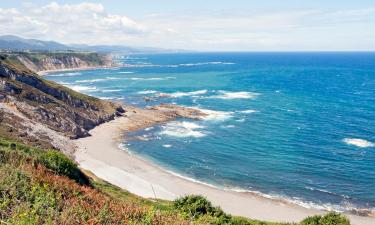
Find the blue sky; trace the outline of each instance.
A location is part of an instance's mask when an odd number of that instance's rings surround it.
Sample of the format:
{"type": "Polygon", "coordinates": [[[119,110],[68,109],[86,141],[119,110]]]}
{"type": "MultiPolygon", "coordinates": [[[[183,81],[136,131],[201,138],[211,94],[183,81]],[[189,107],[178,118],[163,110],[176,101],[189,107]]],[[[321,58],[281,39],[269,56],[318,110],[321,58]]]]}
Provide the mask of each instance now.
{"type": "Polygon", "coordinates": [[[229,1],[199,0],[182,1],[170,0],[138,0],[74,1],[70,0],[60,1],[36,0],[32,1],[2,0],[0,4],[0,34],[13,34],[31,38],[54,40],[67,43],[106,44],[118,44],[136,46],[149,46],[167,48],[175,48],[210,51],[294,51],[375,50],[375,1],[365,0],[350,1],[346,0],[315,1],[279,0],[233,0],[229,1]]]}

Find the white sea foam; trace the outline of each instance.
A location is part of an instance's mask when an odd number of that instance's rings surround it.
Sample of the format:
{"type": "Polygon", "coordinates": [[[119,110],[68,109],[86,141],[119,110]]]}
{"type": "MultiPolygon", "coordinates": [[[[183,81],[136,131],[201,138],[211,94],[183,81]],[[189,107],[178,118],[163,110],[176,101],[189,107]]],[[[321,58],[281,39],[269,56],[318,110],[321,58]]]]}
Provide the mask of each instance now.
{"type": "Polygon", "coordinates": [[[171,148],[173,146],[169,144],[164,144],[163,147],[166,148],[171,148]]]}
{"type": "Polygon", "coordinates": [[[201,119],[212,121],[224,121],[229,119],[233,117],[233,112],[217,111],[212,110],[204,109],[197,107],[192,107],[190,108],[196,109],[202,112],[208,116],[205,116],[201,119]]]}
{"type": "Polygon", "coordinates": [[[118,73],[122,74],[133,74],[135,72],[127,71],[123,71],[118,73]]]}
{"type": "Polygon", "coordinates": [[[162,93],[158,94],[158,97],[163,97],[178,98],[182,97],[195,96],[202,95],[207,93],[207,90],[200,90],[196,91],[188,92],[183,92],[167,93],[162,93]]]}
{"type": "Polygon", "coordinates": [[[259,93],[249,92],[244,91],[236,92],[222,91],[218,91],[219,94],[217,95],[211,96],[207,98],[227,99],[225,100],[238,99],[252,99],[260,95],[259,93]]]}
{"type": "Polygon", "coordinates": [[[250,110],[245,110],[239,111],[237,112],[244,114],[250,114],[258,112],[259,111],[255,110],[249,109],[250,110]]]}
{"type": "Polygon", "coordinates": [[[57,83],[65,86],[72,85],[69,83],[61,81],[57,81],[57,83]]]}
{"type": "Polygon", "coordinates": [[[106,100],[111,100],[115,98],[113,97],[99,97],[99,99],[106,100]]]}
{"type": "Polygon", "coordinates": [[[149,131],[155,128],[153,127],[149,127],[144,129],[145,131],[149,131]]]}
{"type": "Polygon", "coordinates": [[[80,80],[74,81],[77,83],[91,83],[105,81],[108,79],[88,79],[86,80],[80,80]]]}
{"type": "Polygon", "coordinates": [[[221,62],[217,61],[219,62],[206,62],[192,63],[180,64],[177,66],[182,66],[189,67],[196,66],[211,65],[229,65],[234,64],[236,63],[226,62],[221,62]]]}
{"type": "Polygon", "coordinates": [[[165,67],[169,68],[186,67],[202,66],[207,65],[232,65],[236,63],[230,62],[199,62],[197,63],[192,63],[174,64],[167,64],[163,65],[159,64],[143,63],[133,64],[125,64],[125,66],[130,67],[158,67],[162,68],[165,67]]]}
{"type": "Polygon", "coordinates": [[[343,138],[343,142],[344,142],[349,145],[352,145],[362,148],[375,147],[375,143],[362,139],[354,138],[345,138],[344,140],[343,138]]]}
{"type": "Polygon", "coordinates": [[[82,74],[78,72],[70,72],[68,73],[54,74],[49,75],[47,76],[58,77],[65,77],[74,76],[78,76],[82,74]]]}
{"type": "Polygon", "coordinates": [[[122,100],[125,98],[121,97],[99,97],[100,99],[105,100],[122,100]]]}
{"type": "Polygon", "coordinates": [[[160,81],[164,80],[177,79],[174,77],[155,77],[147,78],[137,77],[133,77],[131,78],[127,78],[130,80],[136,81],[140,80],[145,81],[160,81]]]}
{"type": "Polygon", "coordinates": [[[169,123],[164,126],[162,126],[163,130],[159,134],[164,135],[176,137],[191,137],[200,138],[205,136],[208,135],[201,130],[201,129],[205,128],[204,127],[192,122],[185,122],[187,121],[182,122],[178,121],[174,121],[169,123]]]}
{"type": "Polygon", "coordinates": [[[75,82],[77,83],[90,83],[101,82],[111,80],[120,80],[123,78],[113,77],[108,77],[104,78],[90,79],[83,80],[79,80],[75,82]]]}
{"type": "Polygon", "coordinates": [[[349,211],[357,211],[359,210],[355,207],[351,205],[336,205],[327,203],[325,204],[318,204],[310,201],[306,201],[300,198],[296,197],[292,197],[276,194],[267,194],[257,191],[249,190],[238,188],[225,188],[223,189],[241,193],[248,193],[257,195],[266,198],[280,201],[292,203],[309,209],[314,209],[332,211],[342,212],[349,211]]]}
{"type": "Polygon", "coordinates": [[[101,90],[101,92],[106,93],[119,92],[123,90],[119,89],[103,89],[105,90],[101,90]]]}
{"type": "Polygon", "coordinates": [[[97,88],[94,86],[90,87],[88,86],[72,85],[68,85],[68,87],[76,91],[81,92],[81,91],[84,92],[90,92],[97,91],[97,88]]]}
{"type": "Polygon", "coordinates": [[[153,94],[157,93],[157,91],[151,90],[145,90],[143,91],[139,91],[138,94],[146,95],[149,94],[153,94]]]}

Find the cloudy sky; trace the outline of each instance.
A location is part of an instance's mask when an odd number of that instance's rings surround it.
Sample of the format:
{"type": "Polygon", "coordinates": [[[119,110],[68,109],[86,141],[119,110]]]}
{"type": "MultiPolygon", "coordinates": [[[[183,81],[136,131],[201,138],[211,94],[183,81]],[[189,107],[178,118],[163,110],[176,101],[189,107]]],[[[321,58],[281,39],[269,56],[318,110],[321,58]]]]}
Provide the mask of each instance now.
{"type": "Polygon", "coordinates": [[[299,51],[310,50],[314,51],[325,50],[375,50],[375,0],[308,0],[191,0],[187,1],[167,0],[116,0],[94,1],[75,1],[71,0],[59,1],[36,0],[32,1],[8,0],[0,0],[0,35],[12,34],[24,37],[58,41],[64,43],[105,44],[116,44],[132,46],[145,46],[210,51],[299,51]]]}

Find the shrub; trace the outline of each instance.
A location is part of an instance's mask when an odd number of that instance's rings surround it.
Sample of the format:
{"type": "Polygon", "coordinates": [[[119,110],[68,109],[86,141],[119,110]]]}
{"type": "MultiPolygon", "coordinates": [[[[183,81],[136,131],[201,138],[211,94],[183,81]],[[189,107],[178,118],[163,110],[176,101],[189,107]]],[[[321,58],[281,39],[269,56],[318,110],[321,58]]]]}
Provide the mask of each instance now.
{"type": "Polygon", "coordinates": [[[213,207],[210,201],[203,197],[198,195],[189,195],[191,196],[186,196],[175,200],[173,205],[176,209],[180,211],[187,217],[198,218],[204,215],[210,215],[216,217],[226,217],[225,213],[218,207],[213,207]]]}
{"type": "Polygon", "coordinates": [[[301,225],[350,225],[350,221],[344,216],[338,213],[329,213],[323,216],[315,216],[309,217],[303,220],[300,224],[301,225]]]}
{"type": "Polygon", "coordinates": [[[77,165],[62,153],[57,151],[46,151],[41,154],[39,158],[41,164],[42,164],[49,169],[50,169],[60,175],[63,175],[68,177],[76,181],[81,184],[89,184],[89,182],[85,175],[78,169],[77,165]]]}

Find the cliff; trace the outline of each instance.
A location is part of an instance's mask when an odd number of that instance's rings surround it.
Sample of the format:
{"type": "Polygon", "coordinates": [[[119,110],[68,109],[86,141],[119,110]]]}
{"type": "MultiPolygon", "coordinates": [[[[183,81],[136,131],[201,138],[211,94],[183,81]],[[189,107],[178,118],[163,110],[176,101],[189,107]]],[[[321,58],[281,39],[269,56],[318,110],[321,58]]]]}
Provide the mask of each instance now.
{"type": "Polygon", "coordinates": [[[38,72],[42,71],[55,70],[74,69],[96,67],[109,67],[114,66],[111,57],[107,55],[91,52],[26,52],[14,52],[7,55],[8,58],[23,65],[33,72],[38,72]]]}
{"type": "Polygon", "coordinates": [[[0,133],[20,139],[24,142],[36,145],[51,145],[55,148],[60,148],[65,143],[55,143],[59,136],[74,138],[83,137],[89,135],[88,131],[97,125],[113,119],[117,115],[124,113],[124,109],[119,105],[84,95],[50,81],[45,80],[18,62],[6,56],[0,56],[0,133]]]}

